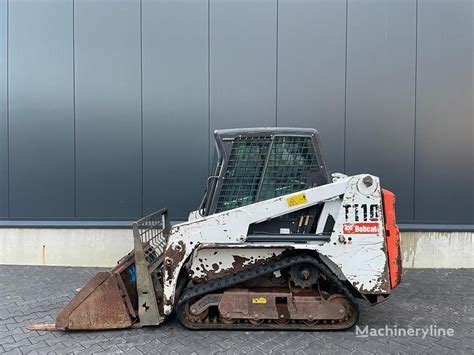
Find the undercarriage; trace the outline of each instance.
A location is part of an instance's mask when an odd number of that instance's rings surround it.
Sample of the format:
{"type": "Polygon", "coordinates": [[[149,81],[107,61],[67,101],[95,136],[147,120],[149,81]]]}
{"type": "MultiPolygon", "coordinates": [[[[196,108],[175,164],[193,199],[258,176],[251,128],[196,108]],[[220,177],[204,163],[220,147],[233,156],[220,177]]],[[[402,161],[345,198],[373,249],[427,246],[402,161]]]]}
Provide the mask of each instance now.
{"type": "Polygon", "coordinates": [[[184,326],[193,329],[290,329],[301,330],[308,329],[349,329],[358,319],[358,306],[354,297],[350,292],[327,267],[314,257],[303,255],[281,257],[265,265],[256,267],[200,285],[194,285],[185,289],[178,303],[177,313],[180,321],[184,326]]]}

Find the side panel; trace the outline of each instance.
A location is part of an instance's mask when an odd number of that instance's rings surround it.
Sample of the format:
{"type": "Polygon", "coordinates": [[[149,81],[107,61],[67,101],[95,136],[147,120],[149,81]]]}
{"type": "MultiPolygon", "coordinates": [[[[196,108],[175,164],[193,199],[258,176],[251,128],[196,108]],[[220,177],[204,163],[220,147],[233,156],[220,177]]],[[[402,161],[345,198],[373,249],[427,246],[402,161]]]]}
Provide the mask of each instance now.
{"type": "Polygon", "coordinates": [[[276,126],[276,56],[277,0],[248,1],[230,0],[210,0],[210,111],[211,129],[265,126],[276,126]]]}
{"type": "Polygon", "coordinates": [[[7,33],[7,0],[0,0],[0,217],[8,217],[8,135],[7,90],[7,33]]]}
{"type": "Polygon", "coordinates": [[[269,260],[283,253],[287,249],[283,248],[258,248],[250,246],[246,247],[233,247],[229,246],[222,248],[212,245],[208,247],[202,246],[195,250],[191,258],[190,272],[193,282],[206,281],[233,274],[254,266],[263,264],[269,260]]]}
{"type": "Polygon", "coordinates": [[[209,142],[208,105],[208,0],[164,1],[145,0],[142,4],[143,32],[143,140],[144,168],[144,215],[165,206],[170,210],[174,220],[186,220],[190,211],[198,208],[207,179],[209,142]]]}
{"type": "Polygon", "coordinates": [[[346,32],[346,0],[324,1],[280,0],[278,4],[278,55],[277,122],[278,126],[293,126],[315,128],[319,131],[322,143],[323,156],[330,171],[344,172],[344,130],[345,68],[346,32]]]}
{"type": "Polygon", "coordinates": [[[474,223],[474,154],[473,99],[474,95],[473,50],[473,4],[472,0],[439,1],[419,0],[418,17],[418,41],[416,131],[416,169],[415,220],[419,223],[455,223],[470,224],[474,223]]]}
{"type": "Polygon", "coordinates": [[[413,216],[414,137],[415,87],[416,31],[416,0],[387,1],[365,1],[349,1],[348,10],[347,89],[346,145],[345,150],[346,172],[350,175],[369,172],[380,177],[382,186],[388,187],[397,195],[399,223],[412,220],[413,216]]]}
{"type": "Polygon", "coordinates": [[[9,117],[10,187],[9,191],[10,207],[10,217],[19,218],[69,218],[74,217],[74,133],[73,88],[73,9],[71,0],[65,1],[57,0],[39,1],[9,1],[9,117]]]}
{"type": "Polygon", "coordinates": [[[390,292],[390,278],[386,248],[380,180],[376,177],[370,175],[367,181],[367,175],[358,175],[350,178],[346,188],[341,207],[337,216],[330,241],[316,249],[335,264],[354,287],[362,294],[384,294],[390,292]]]}
{"type": "Polygon", "coordinates": [[[128,218],[140,216],[142,212],[141,98],[140,23],[140,4],[139,0],[119,1],[96,0],[98,1],[75,1],[75,68],[76,90],[76,140],[77,218],[128,218]]]}

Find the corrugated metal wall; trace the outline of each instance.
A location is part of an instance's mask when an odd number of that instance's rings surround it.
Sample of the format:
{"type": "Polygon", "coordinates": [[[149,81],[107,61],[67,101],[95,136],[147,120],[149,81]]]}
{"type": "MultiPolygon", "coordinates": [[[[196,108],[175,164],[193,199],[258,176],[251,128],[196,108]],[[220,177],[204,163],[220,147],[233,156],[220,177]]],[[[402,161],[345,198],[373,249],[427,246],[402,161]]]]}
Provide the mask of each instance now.
{"type": "Polygon", "coordinates": [[[182,219],[200,203],[212,153],[212,129],[251,126],[291,126],[314,127],[320,131],[329,169],[350,174],[369,172],[381,176],[384,186],[397,192],[400,223],[474,225],[473,28],[473,2],[469,0],[384,0],[324,0],[181,0],[0,0],[0,217],[4,219],[87,220],[129,220],[166,205],[174,219],[182,219]]]}

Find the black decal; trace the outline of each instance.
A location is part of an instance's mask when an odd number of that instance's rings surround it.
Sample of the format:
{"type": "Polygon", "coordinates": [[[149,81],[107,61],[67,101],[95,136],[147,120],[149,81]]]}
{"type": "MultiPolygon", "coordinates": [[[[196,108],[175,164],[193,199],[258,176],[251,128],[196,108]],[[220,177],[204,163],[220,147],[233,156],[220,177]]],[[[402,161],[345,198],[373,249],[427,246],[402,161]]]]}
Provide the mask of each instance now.
{"type": "Polygon", "coordinates": [[[368,208],[367,204],[362,204],[361,206],[363,213],[363,221],[367,221],[368,208]]]}
{"type": "Polygon", "coordinates": [[[370,205],[370,216],[371,220],[376,219],[378,219],[378,206],[377,204],[374,204],[370,205]]]}
{"type": "Polygon", "coordinates": [[[343,206],[345,210],[345,220],[348,220],[349,218],[349,210],[351,206],[349,205],[345,205],[343,206]]]}

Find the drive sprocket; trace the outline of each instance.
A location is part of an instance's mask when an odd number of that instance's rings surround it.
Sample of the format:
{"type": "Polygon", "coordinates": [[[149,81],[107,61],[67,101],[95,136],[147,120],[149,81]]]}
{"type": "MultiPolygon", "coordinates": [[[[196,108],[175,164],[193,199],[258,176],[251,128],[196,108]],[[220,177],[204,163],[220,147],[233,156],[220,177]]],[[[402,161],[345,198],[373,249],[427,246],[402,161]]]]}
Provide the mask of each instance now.
{"type": "Polygon", "coordinates": [[[300,264],[293,265],[290,269],[289,274],[291,280],[295,286],[300,287],[304,289],[308,289],[312,287],[317,281],[320,275],[319,272],[315,266],[309,263],[304,263],[300,264]]]}

